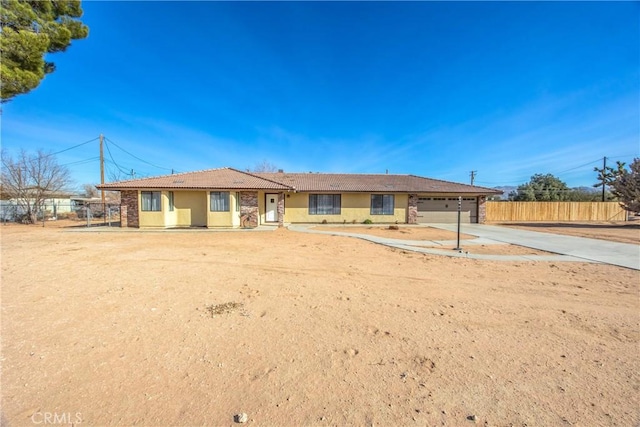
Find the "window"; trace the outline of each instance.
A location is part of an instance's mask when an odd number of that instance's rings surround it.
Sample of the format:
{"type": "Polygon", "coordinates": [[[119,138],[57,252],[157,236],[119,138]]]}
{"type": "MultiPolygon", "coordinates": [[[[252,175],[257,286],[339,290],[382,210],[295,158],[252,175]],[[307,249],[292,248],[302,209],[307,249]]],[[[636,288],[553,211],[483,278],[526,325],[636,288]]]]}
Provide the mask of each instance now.
{"type": "Polygon", "coordinates": [[[142,207],[142,211],[161,211],[161,191],[141,191],[142,207]]]}
{"type": "Polygon", "coordinates": [[[329,215],[339,215],[341,212],[341,194],[309,194],[309,215],[320,215],[324,214],[329,215]]]}
{"type": "Polygon", "coordinates": [[[371,194],[371,209],[370,211],[371,215],[394,215],[394,195],[371,194]]]}
{"type": "Polygon", "coordinates": [[[236,212],[240,212],[240,192],[236,192],[235,201],[235,210],[236,212]]]}
{"type": "Polygon", "coordinates": [[[169,204],[168,209],[170,211],[174,211],[174,193],[173,191],[169,191],[168,194],[168,200],[169,204]]]}
{"type": "Polygon", "coordinates": [[[229,212],[229,192],[210,192],[210,210],[213,212],[229,212]]]}

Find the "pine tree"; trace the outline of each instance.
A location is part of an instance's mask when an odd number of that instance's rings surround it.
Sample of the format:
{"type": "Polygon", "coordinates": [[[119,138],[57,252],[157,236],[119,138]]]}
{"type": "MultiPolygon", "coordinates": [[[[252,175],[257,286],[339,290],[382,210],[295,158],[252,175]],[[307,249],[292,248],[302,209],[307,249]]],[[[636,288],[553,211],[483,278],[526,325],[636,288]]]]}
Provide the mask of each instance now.
{"type": "Polygon", "coordinates": [[[80,0],[40,0],[36,1],[14,0],[1,0],[0,15],[0,55],[2,59],[0,66],[0,99],[5,102],[20,94],[25,94],[38,86],[46,74],[54,72],[55,64],[44,60],[45,54],[65,51],[73,40],[85,38],[88,34],[88,27],[75,18],[82,16],[80,0]]]}

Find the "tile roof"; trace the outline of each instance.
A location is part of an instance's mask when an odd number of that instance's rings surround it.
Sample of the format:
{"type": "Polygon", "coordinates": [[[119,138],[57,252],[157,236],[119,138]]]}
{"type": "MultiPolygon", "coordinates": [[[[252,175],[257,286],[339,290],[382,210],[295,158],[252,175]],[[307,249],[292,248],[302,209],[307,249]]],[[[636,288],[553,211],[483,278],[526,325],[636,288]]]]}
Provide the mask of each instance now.
{"type": "Polygon", "coordinates": [[[304,192],[314,191],[323,192],[376,192],[399,193],[455,193],[500,194],[499,190],[422,177],[411,175],[367,174],[342,174],[320,173],[258,173],[254,175],[279,182],[295,188],[297,191],[304,192]]]}
{"type": "Polygon", "coordinates": [[[227,189],[276,190],[310,192],[375,192],[398,193],[455,193],[478,194],[501,194],[499,190],[410,175],[368,174],[299,173],[249,173],[230,168],[214,169],[108,183],[96,187],[107,190],[112,189],[120,190],[125,189],[227,189]]]}
{"type": "Polygon", "coordinates": [[[230,168],[219,168],[207,170],[175,174],[108,183],[96,187],[100,189],[192,189],[247,189],[258,190],[262,189],[269,190],[290,190],[288,186],[270,180],[266,178],[257,177],[256,175],[230,168]]]}

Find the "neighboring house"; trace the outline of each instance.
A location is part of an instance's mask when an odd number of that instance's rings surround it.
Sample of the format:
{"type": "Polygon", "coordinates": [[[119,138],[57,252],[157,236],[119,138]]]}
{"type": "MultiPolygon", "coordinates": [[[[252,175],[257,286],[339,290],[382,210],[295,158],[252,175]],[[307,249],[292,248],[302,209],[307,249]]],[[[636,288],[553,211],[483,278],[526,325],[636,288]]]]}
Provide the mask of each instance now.
{"type": "Polygon", "coordinates": [[[371,174],[286,173],[251,173],[229,168],[215,169],[109,183],[96,186],[100,189],[121,191],[121,226],[129,227],[240,227],[264,224],[305,223],[361,223],[368,219],[375,223],[402,223],[453,222],[457,221],[458,197],[462,198],[462,222],[484,222],[484,206],[487,195],[500,194],[498,190],[409,175],[371,174]]]}
{"type": "MultiPolygon", "coordinates": [[[[58,214],[71,212],[73,205],[70,196],[60,195],[58,196],[44,199],[43,209],[45,210],[47,217],[54,219],[56,218],[58,214]]],[[[15,221],[26,214],[26,210],[24,200],[12,199],[0,201],[0,219],[3,221],[15,221]]],[[[36,201],[30,198],[29,202],[32,206],[36,201]]],[[[42,212],[38,212],[38,218],[42,218],[42,212]]]]}

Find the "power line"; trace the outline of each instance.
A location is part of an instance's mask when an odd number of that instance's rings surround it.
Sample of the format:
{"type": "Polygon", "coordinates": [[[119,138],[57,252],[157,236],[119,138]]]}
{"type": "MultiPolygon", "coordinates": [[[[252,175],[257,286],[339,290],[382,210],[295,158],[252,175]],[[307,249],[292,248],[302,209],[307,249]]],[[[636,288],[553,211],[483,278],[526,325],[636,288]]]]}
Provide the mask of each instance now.
{"type": "Polygon", "coordinates": [[[87,144],[95,141],[99,139],[99,137],[97,137],[95,138],[90,140],[71,147],[64,149],[60,151],[49,154],[43,157],[47,157],[55,155],[74,149],[87,144]]]}
{"type": "Polygon", "coordinates": [[[99,160],[99,157],[94,157],[86,159],[72,162],[70,162],[65,164],[61,164],[60,166],[64,166],[77,165],[88,163],[99,160]]]}
{"type": "MultiPolygon", "coordinates": [[[[107,151],[112,162],[121,173],[129,174],[128,173],[128,172],[122,168],[116,163],[114,158],[113,157],[108,144],[106,142],[105,145],[107,149],[107,151]]],[[[104,139],[108,141],[106,138],[104,139]]]]}
{"type": "Polygon", "coordinates": [[[587,166],[591,165],[595,163],[599,163],[601,159],[597,159],[588,163],[578,166],[575,167],[561,172],[555,173],[558,175],[571,171],[587,166]]]}
{"type": "Polygon", "coordinates": [[[167,170],[170,171],[174,169],[159,166],[151,163],[136,156],[121,147],[117,144],[111,140],[107,138],[105,138],[106,140],[114,145],[118,148],[132,157],[144,163],[159,169],[167,170]]]}

